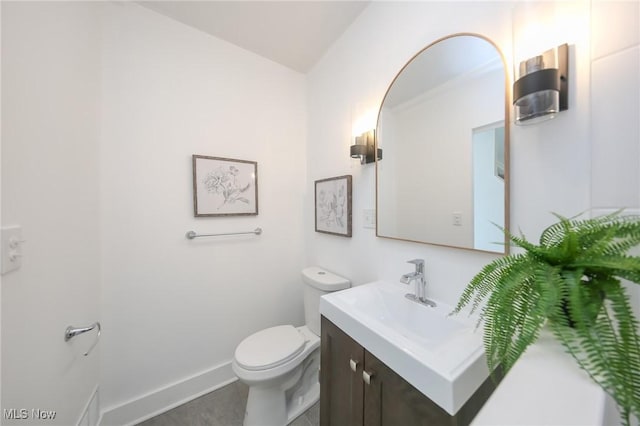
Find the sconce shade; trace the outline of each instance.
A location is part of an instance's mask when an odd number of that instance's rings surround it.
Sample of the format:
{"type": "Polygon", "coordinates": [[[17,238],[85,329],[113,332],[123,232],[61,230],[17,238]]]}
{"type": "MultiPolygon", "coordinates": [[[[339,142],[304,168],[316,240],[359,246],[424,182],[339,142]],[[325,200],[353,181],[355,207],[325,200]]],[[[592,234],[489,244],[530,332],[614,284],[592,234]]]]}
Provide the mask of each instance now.
{"type": "Polygon", "coordinates": [[[351,158],[359,158],[362,165],[376,161],[374,154],[375,151],[377,154],[377,160],[382,160],[382,149],[378,148],[376,151],[375,144],[375,130],[371,130],[364,133],[360,136],[355,137],[355,144],[350,147],[350,154],[351,158]]]}
{"type": "MultiPolygon", "coordinates": [[[[367,154],[367,145],[355,144],[350,147],[351,158],[361,158],[361,156],[366,156],[367,154]]],[[[356,138],[356,140],[358,139],[360,138],[356,138]]]]}
{"type": "Polygon", "coordinates": [[[566,44],[547,51],[540,55],[521,62],[516,72],[517,79],[513,86],[513,94],[516,124],[532,124],[552,118],[559,112],[567,109],[568,65],[568,45],[566,44]]]}

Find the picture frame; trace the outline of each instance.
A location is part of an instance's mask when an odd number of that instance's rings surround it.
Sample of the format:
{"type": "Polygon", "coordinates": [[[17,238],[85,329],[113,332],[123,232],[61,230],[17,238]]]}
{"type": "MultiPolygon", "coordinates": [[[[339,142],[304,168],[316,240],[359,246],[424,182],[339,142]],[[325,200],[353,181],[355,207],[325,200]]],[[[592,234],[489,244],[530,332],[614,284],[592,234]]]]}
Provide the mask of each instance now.
{"type": "Polygon", "coordinates": [[[317,232],[348,237],[352,236],[352,175],[344,175],[315,181],[315,231],[317,232]]]}
{"type": "Polygon", "coordinates": [[[214,217],[258,215],[258,185],[257,162],[244,160],[198,155],[192,155],[193,175],[193,187],[194,217],[214,217]]]}

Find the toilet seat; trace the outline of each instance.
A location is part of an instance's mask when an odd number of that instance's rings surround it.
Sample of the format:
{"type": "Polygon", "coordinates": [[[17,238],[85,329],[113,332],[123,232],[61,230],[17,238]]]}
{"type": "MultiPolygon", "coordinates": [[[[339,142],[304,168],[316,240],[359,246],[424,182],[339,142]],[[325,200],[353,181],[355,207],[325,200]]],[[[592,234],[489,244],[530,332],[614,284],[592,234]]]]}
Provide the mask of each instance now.
{"type": "Polygon", "coordinates": [[[255,333],[243,340],[236,349],[235,354],[235,360],[239,366],[247,370],[254,371],[270,369],[286,363],[301,353],[305,346],[306,341],[302,334],[292,325],[283,325],[265,329],[255,333]]]}

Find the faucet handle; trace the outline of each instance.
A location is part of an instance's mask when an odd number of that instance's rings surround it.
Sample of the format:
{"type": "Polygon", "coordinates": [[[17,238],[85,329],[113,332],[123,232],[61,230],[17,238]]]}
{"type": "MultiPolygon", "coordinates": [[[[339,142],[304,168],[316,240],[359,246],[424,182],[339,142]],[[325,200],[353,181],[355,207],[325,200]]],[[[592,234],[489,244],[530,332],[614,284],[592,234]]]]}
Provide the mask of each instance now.
{"type": "Polygon", "coordinates": [[[414,264],[416,268],[416,272],[423,272],[424,270],[424,266],[425,262],[424,259],[413,259],[406,262],[409,263],[414,264]]]}

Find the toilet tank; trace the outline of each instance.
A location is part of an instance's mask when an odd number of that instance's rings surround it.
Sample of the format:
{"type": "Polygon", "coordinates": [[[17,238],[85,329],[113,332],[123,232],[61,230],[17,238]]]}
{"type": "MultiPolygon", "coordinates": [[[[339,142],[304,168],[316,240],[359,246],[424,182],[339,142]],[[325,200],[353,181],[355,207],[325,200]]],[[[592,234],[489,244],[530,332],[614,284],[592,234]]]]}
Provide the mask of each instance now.
{"type": "Polygon", "coordinates": [[[320,336],[320,316],[319,307],[320,297],[331,292],[349,288],[351,284],[349,280],[318,267],[317,266],[305,268],[302,272],[302,277],[304,284],[304,301],[305,321],[308,328],[315,334],[320,336]]]}

